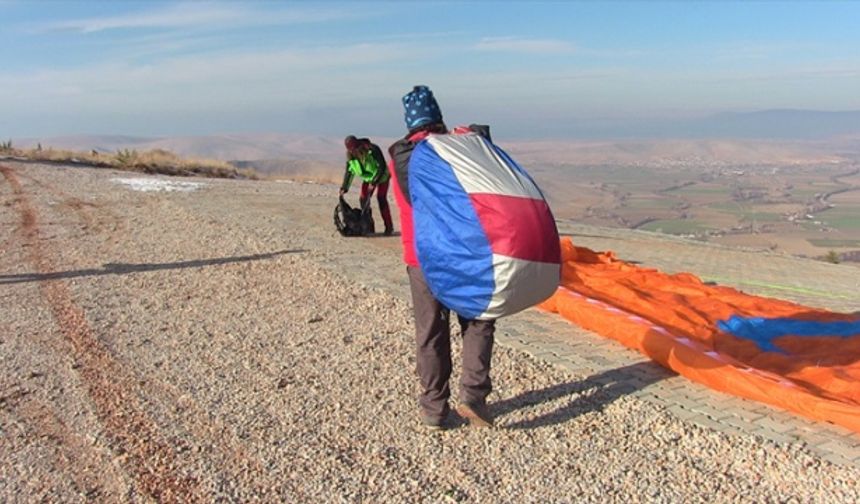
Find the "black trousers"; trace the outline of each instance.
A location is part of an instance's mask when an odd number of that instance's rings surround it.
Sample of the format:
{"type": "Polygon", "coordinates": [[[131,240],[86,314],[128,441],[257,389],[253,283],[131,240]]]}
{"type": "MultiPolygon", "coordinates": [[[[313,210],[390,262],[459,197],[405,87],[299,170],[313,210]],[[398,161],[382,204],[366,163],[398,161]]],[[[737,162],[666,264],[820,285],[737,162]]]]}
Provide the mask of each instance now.
{"type": "MultiPolygon", "coordinates": [[[[448,400],[450,396],[449,380],[452,369],[450,333],[450,310],[441,304],[430,292],[420,268],[407,266],[414,308],[416,339],[416,369],[422,390],[419,401],[423,414],[431,417],[442,418],[448,414],[449,409],[448,400]]],[[[459,401],[482,405],[491,391],[490,367],[494,339],[495,321],[487,321],[466,319],[457,315],[463,338],[463,349],[459,401]]]]}

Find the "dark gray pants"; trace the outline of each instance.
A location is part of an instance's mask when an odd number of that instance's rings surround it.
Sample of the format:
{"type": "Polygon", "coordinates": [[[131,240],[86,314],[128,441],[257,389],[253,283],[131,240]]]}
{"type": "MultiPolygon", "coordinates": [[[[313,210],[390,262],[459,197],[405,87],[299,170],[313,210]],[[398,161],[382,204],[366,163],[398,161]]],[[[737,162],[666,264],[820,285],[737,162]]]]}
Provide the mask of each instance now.
{"type": "MultiPolygon", "coordinates": [[[[431,417],[442,418],[448,414],[450,391],[448,383],[452,368],[450,335],[449,310],[436,300],[430,291],[419,268],[408,266],[407,271],[409,277],[414,308],[417,354],[416,369],[422,389],[419,401],[423,414],[431,417]]],[[[457,315],[463,337],[463,358],[460,386],[460,402],[483,405],[491,391],[490,364],[494,339],[495,322],[466,319],[457,315]]]]}

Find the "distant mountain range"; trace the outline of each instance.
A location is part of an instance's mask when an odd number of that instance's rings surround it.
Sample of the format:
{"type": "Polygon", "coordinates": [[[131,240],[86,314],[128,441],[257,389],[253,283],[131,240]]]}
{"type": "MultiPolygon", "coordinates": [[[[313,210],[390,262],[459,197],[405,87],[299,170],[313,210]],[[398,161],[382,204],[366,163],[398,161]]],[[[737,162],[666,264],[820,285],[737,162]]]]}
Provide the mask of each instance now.
{"type": "MultiPolygon", "coordinates": [[[[676,159],[748,163],[832,162],[860,156],[860,111],[834,112],[787,110],[770,110],[750,113],[726,113],[695,120],[635,122],[627,121],[572,123],[571,128],[582,133],[570,135],[570,139],[530,140],[507,139],[494,135],[496,141],[525,165],[557,165],[649,162],[676,159]]],[[[274,133],[151,138],[114,135],[81,135],[57,137],[13,139],[15,146],[34,146],[40,142],[44,147],[73,150],[111,152],[121,149],[164,149],[183,156],[225,160],[273,174],[313,173],[318,179],[329,173],[338,174],[342,168],[344,156],[342,137],[274,133]]],[[[385,148],[395,138],[373,137],[374,141],[385,148]]]]}
{"type": "MultiPolygon", "coordinates": [[[[703,117],[680,119],[582,119],[573,117],[564,129],[563,134],[568,137],[595,139],[721,139],[816,140],[847,136],[860,136],[860,111],[818,111],[785,109],[738,113],[721,113],[703,117]]],[[[537,135],[550,133],[535,130],[537,135]]]]}

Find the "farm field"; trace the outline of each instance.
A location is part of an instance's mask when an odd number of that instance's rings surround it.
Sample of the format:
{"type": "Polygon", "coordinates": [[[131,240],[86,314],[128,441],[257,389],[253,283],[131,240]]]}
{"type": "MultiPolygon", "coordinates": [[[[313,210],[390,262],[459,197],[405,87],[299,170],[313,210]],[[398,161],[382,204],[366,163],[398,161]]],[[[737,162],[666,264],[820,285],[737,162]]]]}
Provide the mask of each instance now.
{"type": "Polygon", "coordinates": [[[536,177],[545,190],[558,219],[667,233],[725,245],[757,248],[834,261],[860,263],[860,166],[855,160],[836,163],[780,165],[683,165],[662,166],[658,163],[623,166],[563,166],[537,170],[536,177]]]}

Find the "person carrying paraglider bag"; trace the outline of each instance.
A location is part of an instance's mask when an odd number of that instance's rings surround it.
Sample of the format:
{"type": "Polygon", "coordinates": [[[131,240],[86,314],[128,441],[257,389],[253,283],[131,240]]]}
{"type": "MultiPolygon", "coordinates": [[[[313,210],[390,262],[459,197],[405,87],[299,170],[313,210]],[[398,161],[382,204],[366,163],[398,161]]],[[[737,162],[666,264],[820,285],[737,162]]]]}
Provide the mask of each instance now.
{"type": "Polygon", "coordinates": [[[402,98],[407,134],[389,147],[391,183],[399,210],[403,255],[412,294],[416,349],[416,371],[421,391],[418,398],[421,425],[433,431],[450,427],[450,378],[452,370],[450,316],[456,313],[463,339],[459,397],[455,413],[474,427],[493,427],[494,419],[486,400],[492,389],[490,372],[496,320],[539,303],[555,292],[560,280],[560,256],[558,232],[551,211],[536,184],[519,165],[491,141],[488,125],[471,125],[448,130],[432,91],[427,86],[416,86],[402,98]]]}
{"type": "Polygon", "coordinates": [[[391,235],[393,231],[393,225],[387,197],[390,176],[386,164],[384,155],[379,147],[366,138],[357,138],[350,134],[344,141],[347,157],[344,177],[340,192],[340,197],[348,192],[354,177],[358,176],[362,181],[359,201],[362,211],[369,207],[371,196],[375,191],[380,213],[384,222],[384,235],[391,235]]]}

